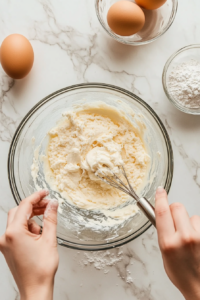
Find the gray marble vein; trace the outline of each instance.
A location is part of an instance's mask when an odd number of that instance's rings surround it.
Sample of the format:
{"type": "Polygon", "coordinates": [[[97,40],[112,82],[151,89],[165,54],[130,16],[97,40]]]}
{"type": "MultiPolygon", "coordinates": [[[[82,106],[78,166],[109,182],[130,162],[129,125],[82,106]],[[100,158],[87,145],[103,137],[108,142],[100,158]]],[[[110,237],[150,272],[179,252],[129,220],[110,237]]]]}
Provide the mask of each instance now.
{"type": "Polygon", "coordinates": [[[0,80],[0,141],[5,141],[10,142],[13,134],[16,128],[15,123],[15,122],[12,117],[12,114],[16,114],[14,103],[11,102],[9,98],[9,93],[12,88],[14,85],[14,81],[2,72],[1,71],[0,80]]]}

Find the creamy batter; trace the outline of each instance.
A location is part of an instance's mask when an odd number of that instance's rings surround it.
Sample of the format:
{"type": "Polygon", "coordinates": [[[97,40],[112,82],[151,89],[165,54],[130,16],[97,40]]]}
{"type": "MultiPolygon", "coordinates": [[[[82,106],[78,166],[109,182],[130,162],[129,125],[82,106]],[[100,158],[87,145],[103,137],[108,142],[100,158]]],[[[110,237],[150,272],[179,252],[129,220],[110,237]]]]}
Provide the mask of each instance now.
{"type": "Polygon", "coordinates": [[[55,190],[59,191],[64,198],[81,208],[90,209],[109,209],[120,205],[127,201],[128,196],[122,192],[102,182],[96,175],[99,170],[105,172],[107,166],[116,172],[119,172],[118,166],[124,165],[128,177],[135,190],[139,191],[142,187],[145,181],[148,171],[150,159],[145,147],[141,134],[125,116],[123,113],[113,107],[103,104],[96,107],[90,106],[67,112],[63,114],[63,117],[55,127],[50,130],[49,134],[49,143],[46,155],[46,165],[45,172],[46,180],[51,186],[55,190]]]}

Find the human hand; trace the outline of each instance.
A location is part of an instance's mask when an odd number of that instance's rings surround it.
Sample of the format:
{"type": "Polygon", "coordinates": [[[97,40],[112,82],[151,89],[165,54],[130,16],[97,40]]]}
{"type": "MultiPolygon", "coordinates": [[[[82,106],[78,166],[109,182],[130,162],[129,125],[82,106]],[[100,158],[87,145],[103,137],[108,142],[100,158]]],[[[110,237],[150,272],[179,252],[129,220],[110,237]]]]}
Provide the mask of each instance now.
{"type": "Polygon", "coordinates": [[[56,232],[57,218],[57,212],[58,204],[56,200],[47,200],[43,198],[48,195],[48,192],[43,190],[35,193],[22,201],[18,207],[10,210],[8,214],[7,227],[5,234],[0,239],[0,249],[4,256],[16,282],[21,296],[21,300],[30,300],[35,299],[40,300],[53,299],[53,293],[54,277],[57,270],[59,260],[57,248],[56,232]],[[44,214],[43,223],[43,231],[40,235],[40,227],[34,220],[28,219],[37,215],[41,215],[44,214]]]}
{"type": "Polygon", "coordinates": [[[184,206],[179,203],[174,203],[169,206],[168,204],[166,191],[162,188],[158,188],[156,195],[155,214],[156,212],[156,224],[159,244],[162,254],[165,269],[168,276],[173,283],[182,293],[187,300],[200,300],[200,216],[194,216],[190,218],[184,206]]]}

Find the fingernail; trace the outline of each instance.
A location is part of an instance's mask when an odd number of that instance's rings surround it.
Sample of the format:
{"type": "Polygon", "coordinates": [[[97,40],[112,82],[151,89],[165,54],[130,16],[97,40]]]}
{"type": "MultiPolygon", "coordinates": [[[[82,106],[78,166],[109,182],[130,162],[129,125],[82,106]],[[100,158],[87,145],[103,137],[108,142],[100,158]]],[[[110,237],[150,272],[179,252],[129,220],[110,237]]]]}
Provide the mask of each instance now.
{"type": "Polygon", "coordinates": [[[51,210],[52,211],[57,211],[58,207],[58,200],[56,199],[53,199],[49,200],[49,202],[45,210],[44,217],[47,217],[51,210]]]}
{"type": "Polygon", "coordinates": [[[45,193],[45,196],[49,195],[49,191],[46,189],[42,191],[46,192],[45,193]]]}
{"type": "Polygon", "coordinates": [[[51,210],[56,210],[57,212],[58,204],[58,200],[57,199],[54,199],[50,200],[47,206],[49,206],[51,210]]]}
{"type": "Polygon", "coordinates": [[[165,189],[161,186],[160,185],[157,189],[156,193],[162,193],[164,190],[165,189]]]}

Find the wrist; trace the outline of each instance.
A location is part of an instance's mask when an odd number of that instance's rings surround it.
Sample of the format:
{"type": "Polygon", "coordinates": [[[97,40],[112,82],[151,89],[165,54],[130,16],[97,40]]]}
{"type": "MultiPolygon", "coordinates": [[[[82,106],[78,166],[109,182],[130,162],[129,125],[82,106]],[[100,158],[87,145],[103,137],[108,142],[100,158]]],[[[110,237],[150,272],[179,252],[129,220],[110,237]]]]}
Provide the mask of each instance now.
{"type": "Polygon", "coordinates": [[[200,296],[196,296],[194,297],[185,297],[185,300],[200,300],[200,296]]]}
{"type": "Polygon", "coordinates": [[[38,286],[39,285],[31,286],[31,287],[26,289],[21,292],[20,293],[20,300],[36,300],[34,299],[41,300],[53,300],[53,288],[54,284],[52,283],[53,284],[38,286]]]}
{"type": "Polygon", "coordinates": [[[183,297],[185,297],[185,300],[200,300],[200,292],[198,293],[192,294],[192,293],[183,297]]]}
{"type": "Polygon", "coordinates": [[[200,300],[200,296],[195,296],[193,297],[185,297],[185,300],[200,300]]]}

